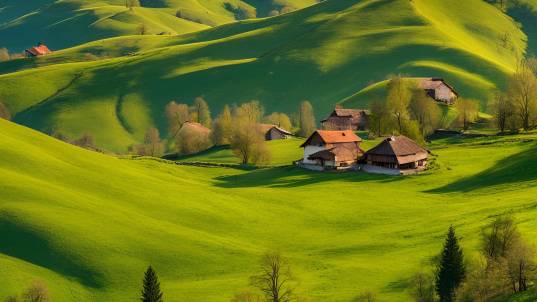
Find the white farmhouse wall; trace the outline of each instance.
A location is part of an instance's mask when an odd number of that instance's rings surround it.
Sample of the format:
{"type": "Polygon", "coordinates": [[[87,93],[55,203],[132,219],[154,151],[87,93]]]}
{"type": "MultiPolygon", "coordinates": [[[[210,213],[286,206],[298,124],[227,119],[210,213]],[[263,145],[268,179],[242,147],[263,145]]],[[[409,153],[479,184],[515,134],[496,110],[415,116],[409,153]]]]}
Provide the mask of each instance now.
{"type": "Polygon", "coordinates": [[[311,160],[307,159],[310,155],[320,151],[325,150],[325,146],[316,146],[306,145],[304,149],[304,154],[303,163],[306,164],[314,164],[317,162],[313,160],[311,160]]]}

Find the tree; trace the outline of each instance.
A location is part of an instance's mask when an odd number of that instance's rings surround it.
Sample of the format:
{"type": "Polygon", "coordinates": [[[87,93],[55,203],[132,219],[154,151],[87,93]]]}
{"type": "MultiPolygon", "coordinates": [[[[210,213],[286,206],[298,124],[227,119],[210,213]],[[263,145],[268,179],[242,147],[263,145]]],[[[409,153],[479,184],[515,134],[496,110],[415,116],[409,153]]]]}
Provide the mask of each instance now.
{"type": "Polygon", "coordinates": [[[160,138],[159,132],[158,129],[154,128],[149,128],[151,129],[148,129],[145,135],[144,141],[145,149],[145,154],[143,155],[147,155],[155,157],[161,157],[164,152],[164,144],[160,138]]]}
{"type": "Polygon", "coordinates": [[[533,127],[535,119],[537,116],[537,78],[532,68],[535,59],[524,59],[519,62],[516,72],[512,75],[508,82],[508,100],[514,104],[518,118],[523,129],[527,131],[533,127]]]}
{"type": "Polygon", "coordinates": [[[435,297],[434,277],[432,275],[422,272],[417,272],[413,277],[411,281],[412,293],[413,296],[416,302],[433,302],[435,297]]]}
{"type": "Polygon", "coordinates": [[[165,114],[168,121],[169,132],[171,138],[175,138],[180,130],[184,123],[190,120],[190,116],[189,109],[188,105],[184,104],[179,104],[173,101],[166,105],[165,110],[165,114]]]}
{"type": "Polygon", "coordinates": [[[234,117],[237,119],[245,120],[248,122],[256,123],[260,122],[262,117],[264,113],[264,109],[259,102],[254,100],[246,103],[241,104],[239,107],[235,108],[234,113],[234,117]]]}
{"type": "Polygon", "coordinates": [[[4,105],[1,101],[0,103],[0,118],[3,119],[9,120],[11,119],[11,115],[9,110],[6,105],[4,105]]]}
{"type": "Polygon", "coordinates": [[[0,48],[0,62],[7,61],[11,59],[11,57],[7,48],[0,48]]]}
{"type": "Polygon", "coordinates": [[[390,112],[385,101],[379,100],[378,99],[373,101],[370,105],[370,110],[371,114],[370,119],[370,130],[377,133],[375,134],[379,137],[383,135],[388,130],[387,127],[390,112]]]}
{"type": "Polygon", "coordinates": [[[229,106],[225,105],[223,110],[217,117],[215,121],[213,126],[212,137],[213,143],[216,145],[225,145],[229,144],[232,132],[233,120],[229,106]]]}
{"type": "Polygon", "coordinates": [[[501,92],[497,91],[494,96],[493,106],[494,114],[496,125],[502,134],[508,128],[512,129],[516,129],[516,124],[514,120],[515,109],[513,105],[505,94],[501,92]]]}
{"type": "Polygon", "coordinates": [[[48,302],[50,301],[49,297],[48,290],[45,284],[40,281],[35,281],[23,292],[22,297],[22,301],[25,302],[48,302]]]}
{"type": "Polygon", "coordinates": [[[265,117],[265,121],[268,123],[278,126],[286,130],[290,131],[292,130],[292,126],[290,118],[285,114],[283,113],[275,112],[265,117]]]}
{"type": "Polygon", "coordinates": [[[293,279],[289,263],[287,259],[278,253],[272,252],[266,254],[262,257],[259,274],[251,277],[251,284],[262,291],[267,301],[274,302],[286,302],[291,301],[294,297],[294,290],[291,286],[293,279]]]}
{"type": "Polygon", "coordinates": [[[194,101],[192,108],[191,119],[191,121],[194,121],[199,123],[208,128],[210,128],[212,123],[211,118],[209,107],[207,103],[204,99],[203,97],[197,97],[194,101]]]}
{"type": "Polygon", "coordinates": [[[126,8],[130,9],[131,11],[133,8],[134,7],[140,7],[141,5],[140,6],[140,1],[138,0],[126,0],[125,3],[126,8]]]}
{"type": "Polygon", "coordinates": [[[299,135],[303,137],[309,136],[315,129],[316,125],[313,108],[309,101],[304,101],[300,104],[299,115],[299,135]]]}
{"type": "Polygon", "coordinates": [[[19,301],[17,297],[15,296],[9,296],[3,301],[6,302],[17,302],[19,301]]]}
{"type": "Polygon", "coordinates": [[[199,125],[191,123],[186,123],[181,129],[178,134],[176,138],[176,144],[177,152],[184,155],[197,153],[204,150],[208,149],[211,145],[211,131],[208,129],[199,125]]]}
{"type": "Polygon", "coordinates": [[[437,292],[441,302],[453,302],[455,297],[455,292],[464,279],[466,274],[463,256],[463,252],[459,245],[453,226],[450,226],[446,238],[441,256],[435,283],[437,292]]]}
{"type": "Polygon", "coordinates": [[[417,121],[422,135],[424,137],[430,134],[439,126],[441,118],[441,111],[438,105],[427,95],[423,89],[414,89],[412,93],[412,98],[410,102],[409,109],[410,115],[412,119],[417,121]]]}
{"type": "MultiPolygon", "coordinates": [[[[72,144],[83,148],[90,149],[96,149],[93,136],[89,134],[85,133],[87,134],[83,134],[80,138],[75,140],[71,142],[72,144]]],[[[61,133],[60,135],[59,133],[58,138],[61,139],[62,137],[61,133]]],[[[67,138],[64,136],[63,136],[63,137],[67,138]]]]}
{"type": "Polygon", "coordinates": [[[470,123],[474,122],[477,118],[479,110],[479,105],[477,101],[474,100],[459,98],[456,103],[457,117],[458,121],[462,124],[464,130],[468,130],[470,123]]]}
{"type": "Polygon", "coordinates": [[[513,246],[520,236],[515,223],[511,216],[504,215],[497,218],[482,230],[482,251],[485,257],[489,260],[497,260],[501,258],[505,258],[513,246]]]}
{"type": "Polygon", "coordinates": [[[140,35],[146,35],[148,30],[146,25],[144,24],[146,23],[142,23],[138,26],[137,31],[137,33],[140,35]]]}
{"type": "Polygon", "coordinates": [[[399,133],[403,133],[403,126],[404,122],[408,117],[408,109],[412,96],[411,90],[412,86],[412,82],[400,76],[395,76],[390,79],[388,86],[388,97],[387,95],[388,104],[387,105],[391,112],[395,118],[399,131],[399,133]]]}
{"type": "Polygon", "coordinates": [[[239,157],[242,164],[257,164],[255,165],[270,163],[271,155],[266,145],[264,135],[260,130],[257,123],[252,122],[243,117],[234,119],[234,125],[230,141],[231,148],[236,156],[239,157]]]}
{"type": "Polygon", "coordinates": [[[149,266],[144,276],[142,293],[141,302],[163,302],[163,293],[161,292],[160,285],[157,274],[151,266],[149,266]]]}

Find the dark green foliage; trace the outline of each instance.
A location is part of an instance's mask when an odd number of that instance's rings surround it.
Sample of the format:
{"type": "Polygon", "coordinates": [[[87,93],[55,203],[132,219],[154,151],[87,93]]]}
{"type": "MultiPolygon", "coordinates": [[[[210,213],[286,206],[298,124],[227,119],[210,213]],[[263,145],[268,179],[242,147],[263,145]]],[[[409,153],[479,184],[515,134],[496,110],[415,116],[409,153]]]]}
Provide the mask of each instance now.
{"type": "Polygon", "coordinates": [[[455,300],[455,291],[465,278],[466,271],[463,259],[463,253],[461,248],[458,243],[453,226],[450,226],[441,256],[438,271],[436,278],[436,289],[441,302],[450,302],[455,300]]]}
{"type": "Polygon", "coordinates": [[[160,289],[160,284],[158,280],[158,276],[150,265],[145,273],[143,284],[142,295],[141,302],[163,302],[162,296],[163,295],[160,289]]]}

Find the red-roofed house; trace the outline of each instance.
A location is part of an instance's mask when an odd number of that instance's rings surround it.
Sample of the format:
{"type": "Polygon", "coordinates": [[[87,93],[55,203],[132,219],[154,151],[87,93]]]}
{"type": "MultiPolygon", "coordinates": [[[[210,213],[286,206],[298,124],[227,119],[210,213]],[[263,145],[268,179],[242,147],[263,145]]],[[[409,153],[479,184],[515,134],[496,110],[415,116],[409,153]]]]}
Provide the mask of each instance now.
{"type": "Polygon", "coordinates": [[[45,44],[39,43],[38,44],[38,45],[25,50],[26,55],[29,57],[34,57],[46,55],[52,53],[52,52],[45,44]]]}
{"type": "Polygon", "coordinates": [[[304,157],[299,163],[300,166],[314,170],[342,170],[352,168],[357,164],[357,160],[363,153],[359,146],[362,140],[351,130],[335,131],[321,130],[317,130],[300,146],[304,148],[304,157]]]}

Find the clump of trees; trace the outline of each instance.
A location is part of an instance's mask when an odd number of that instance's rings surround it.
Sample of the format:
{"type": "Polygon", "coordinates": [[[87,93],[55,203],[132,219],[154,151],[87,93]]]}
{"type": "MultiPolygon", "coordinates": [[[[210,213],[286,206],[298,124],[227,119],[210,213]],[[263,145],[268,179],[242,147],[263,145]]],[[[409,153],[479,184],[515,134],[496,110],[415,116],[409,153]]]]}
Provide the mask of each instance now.
{"type": "Polygon", "coordinates": [[[160,284],[158,276],[152,266],[149,266],[145,273],[143,281],[143,285],[141,297],[141,302],[163,302],[163,294],[160,288],[160,284]]]}
{"type": "Polygon", "coordinates": [[[11,56],[8,49],[4,47],[2,48],[0,48],[0,62],[7,61],[11,59],[11,56]]]}
{"type": "Polygon", "coordinates": [[[125,7],[131,10],[135,7],[140,7],[141,5],[139,0],[125,0],[125,7]]]}
{"type": "Polygon", "coordinates": [[[470,124],[476,121],[478,117],[479,109],[479,105],[478,101],[469,99],[459,98],[456,103],[457,115],[457,120],[460,124],[464,130],[469,130],[470,124]]]}
{"type": "Polygon", "coordinates": [[[264,122],[278,126],[286,130],[291,131],[292,129],[292,124],[290,119],[289,116],[284,113],[274,112],[264,118],[264,122]]]}
{"type": "Polygon", "coordinates": [[[10,296],[3,301],[8,302],[50,302],[50,297],[49,292],[47,287],[41,280],[37,280],[32,282],[32,284],[21,294],[20,299],[16,296],[10,296]]]}

